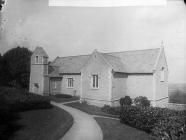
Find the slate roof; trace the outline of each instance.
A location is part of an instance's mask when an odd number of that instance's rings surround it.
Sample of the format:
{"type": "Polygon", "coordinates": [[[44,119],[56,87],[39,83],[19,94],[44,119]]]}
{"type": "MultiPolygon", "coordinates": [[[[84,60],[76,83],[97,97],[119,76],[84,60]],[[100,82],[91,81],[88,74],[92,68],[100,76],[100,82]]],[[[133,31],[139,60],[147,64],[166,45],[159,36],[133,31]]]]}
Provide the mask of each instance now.
{"type": "MultiPolygon", "coordinates": [[[[134,73],[152,73],[153,71],[154,66],[158,57],[158,55],[160,51],[159,47],[158,49],[139,50],[133,51],[116,52],[108,53],[100,53],[103,57],[113,69],[115,72],[134,73]]],[[[58,57],[49,65],[52,66],[57,66],[58,69],[57,69],[50,73],[50,75],[59,75],[59,73],[81,73],[81,70],[84,65],[87,61],[89,59],[90,55],[79,55],[79,56],[59,57],[58,57]]]]}
{"type": "Polygon", "coordinates": [[[121,60],[125,69],[125,72],[128,73],[152,73],[157,59],[160,51],[160,48],[156,48],[158,49],[139,50],[135,51],[130,51],[120,52],[108,53],[111,55],[119,57],[121,60]]]}
{"type": "Polygon", "coordinates": [[[59,72],[62,73],[81,73],[81,69],[85,63],[88,59],[90,55],[80,55],[78,56],[61,57],[58,57],[49,65],[54,66],[59,66],[59,72]]]}
{"type": "Polygon", "coordinates": [[[119,72],[126,72],[126,70],[120,58],[109,54],[106,54],[102,53],[103,56],[106,60],[112,67],[114,71],[119,72]]]}
{"type": "Polygon", "coordinates": [[[47,53],[45,51],[42,47],[36,47],[35,51],[34,49],[34,54],[32,55],[37,55],[41,56],[48,57],[47,53]]]}
{"type": "Polygon", "coordinates": [[[49,77],[62,77],[62,75],[60,75],[59,71],[59,67],[57,66],[49,66],[49,70],[48,68],[49,72],[49,77]]]}

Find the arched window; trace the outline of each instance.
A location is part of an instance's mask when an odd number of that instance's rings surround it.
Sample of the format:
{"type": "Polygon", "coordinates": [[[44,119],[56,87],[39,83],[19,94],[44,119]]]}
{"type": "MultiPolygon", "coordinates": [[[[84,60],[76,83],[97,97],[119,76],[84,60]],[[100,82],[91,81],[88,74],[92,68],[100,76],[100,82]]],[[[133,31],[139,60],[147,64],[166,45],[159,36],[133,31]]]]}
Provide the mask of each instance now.
{"type": "Polygon", "coordinates": [[[161,78],[160,76],[161,82],[163,82],[165,81],[165,68],[163,66],[160,73],[161,78]]]}

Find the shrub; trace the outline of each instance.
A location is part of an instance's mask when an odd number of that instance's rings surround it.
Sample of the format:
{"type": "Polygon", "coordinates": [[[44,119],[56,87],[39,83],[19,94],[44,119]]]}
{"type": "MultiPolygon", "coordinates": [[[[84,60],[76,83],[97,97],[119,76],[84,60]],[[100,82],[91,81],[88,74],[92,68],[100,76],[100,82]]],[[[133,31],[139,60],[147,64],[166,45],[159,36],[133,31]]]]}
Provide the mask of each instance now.
{"type": "Polygon", "coordinates": [[[72,98],[72,95],[66,94],[56,94],[55,97],[60,98],[72,98]]]}
{"type": "Polygon", "coordinates": [[[167,139],[165,138],[172,139],[180,139],[182,134],[185,132],[186,132],[185,129],[185,124],[186,124],[185,122],[186,116],[174,116],[170,117],[164,117],[162,118],[157,122],[152,130],[152,134],[160,138],[162,138],[167,139]]]}
{"type": "Polygon", "coordinates": [[[132,98],[131,100],[130,96],[126,96],[123,98],[121,98],[119,102],[120,102],[120,106],[129,105],[133,104],[132,103],[132,98]]]}
{"type": "Polygon", "coordinates": [[[134,104],[137,106],[145,107],[149,107],[150,105],[150,101],[146,98],[148,97],[140,96],[138,98],[137,96],[134,100],[134,104]]]}
{"type": "Polygon", "coordinates": [[[120,107],[110,107],[109,105],[105,105],[100,109],[104,112],[112,115],[119,115],[120,113],[120,107]]]}
{"type": "Polygon", "coordinates": [[[81,103],[83,105],[88,105],[87,101],[86,100],[82,100],[81,103]]]}
{"type": "Polygon", "coordinates": [[[27,92],[29,91],[23,90],[19,90],[19,89],[3,87],[4,88],[0,88],[0,98],[3,98],[4,102],[8,105],[10,110],[13,111],[17,111],[15,112],[30,110],[37,109],[41,109],[53,107],[52,106],[50,103],[50,100],[46,97],[32,93],[27,92]]]}
{"type": "Polygon", "coordinates": [[[124,123],[133,127],[143,130],[156,136],[161,138],[169,135],[173,136],[177,137],[176,136],[180,134],[180,129],[182,129],[186,124],[186,111],[177,111],[164,108],[159,108],[134,106],[124,106],[121,108],[120,119],[121,123],[124,123]]]}
{"type": "Polygon", "coordinates": [[[159,112],[153,113],[151,110],[151,108],[144,108],[136,106],[125,106],[121,108],[121,115],[120,113],[121,122],[127,124],[131,126],[145,131],[149,133],[153,127],[153,126],[156,122],[158,117],[159,118],[160,117],[160,113],[159,112]]]}

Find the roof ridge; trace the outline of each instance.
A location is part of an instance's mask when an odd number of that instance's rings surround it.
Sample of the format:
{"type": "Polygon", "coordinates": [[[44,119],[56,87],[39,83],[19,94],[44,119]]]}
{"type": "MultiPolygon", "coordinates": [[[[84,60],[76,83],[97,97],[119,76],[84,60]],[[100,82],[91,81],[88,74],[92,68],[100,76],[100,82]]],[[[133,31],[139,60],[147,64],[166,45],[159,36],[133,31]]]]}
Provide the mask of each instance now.
{"type": "Polygon", "coordinates": [[[63,58],[72,57],[85,56],[90,56],[90,54],[88,55],[89,54],[85,55],[77,55],[67,56],[63,56],[59,57],[58,55],[58,58],[63,58]]]}
{"type": "Polygon", "coordinates": [[[115,58],[120,59],[120,57],[116,56],[106,53],[100,53],[103,55],[107,55],[115,58]]]}
{"type": "MultiPolygon", "coordinates": [[[[129,52],[141,51],[145,51],[152,50],[161,49],[159,48],[150,48],[152,49],[147,49],[137,50],[133,50],[123,51],[113,52],[109,52],[105,53],[97,51],[102,54],[106,54],[112,56],[113,57],[120,58],[116,56],[114,56],[110,53],[116,53],[129,52]]],[[[90,56],[92,54],[86,54],[88,55],[85,54],[83,55],[78,55],[64,56],[57,56],[54,60],[58,59],[56,58],[61,58],[74,57],[86,56],[90,56]]]]}
{"type": "Polygon", "coordinates": [[[123,51],[113,52],[109,52],[103,54],[105,54],[118,53],[130,52],[143,51],[153,50],[157,50],[161,48],[152,48],[151,49],[147,49],[135,50],[131,50],[123,51]]]}

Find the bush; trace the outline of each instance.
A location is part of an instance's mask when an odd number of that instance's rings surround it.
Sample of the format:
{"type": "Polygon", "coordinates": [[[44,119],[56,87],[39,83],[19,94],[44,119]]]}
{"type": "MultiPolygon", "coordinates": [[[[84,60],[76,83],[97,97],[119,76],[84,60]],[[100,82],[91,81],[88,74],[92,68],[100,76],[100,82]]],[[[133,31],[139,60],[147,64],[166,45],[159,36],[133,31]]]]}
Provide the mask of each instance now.
{"type": "Polygon", "coordinates": [[[140,96],[138,98],[137,96],[134,100],[134,104],[137,106],[145,107],[149,107],[150,105],[150,101],[146,98],[148,97],[140,96]]]}
{"type": "Polygon", "coordinates": [[[139,129],[143,130],[156,136],[161,138],[164,137],[169,134],[176,137],[180,133],[180,129],[186,125],[186,121],[185,123],[186,117],[186,111],[177,111],[164,108],[143,107],[138,106],[125,106],[121,108],[120,119],[121,123],[123,123],[139,129]]]}
{"type": "Polygon", "coordinates": [[[120,113],[121,122],[127,124],[131,126],[145,131],[149,133],[153,127],[153,125],[158,121],[156,120],[160,117],[160,113],[159,112],[153,113],[151,110],[151,108],[144,108],[136,106],[125,106],[121,108],[121,115],[120,113]]]}
{"type": "Polygon", "coordinates": [[[157,122],[152,130],[152,134],[160,138],[169,139],[174,139],[178,140],[176,139],[183,140],[181,139],[180,139],[182,134],[186,132],[185,129],[186,129],[185,126],[186,123],[185,122],[186,116],[174,116],[170,117],[164,118],[166,117],[164,117],[158,121],[158,124],[157,122]]]}
{"type": "Polygon", "coordinates": [[[120,113],[120,107],[110,107],[109,105],[105,105],[100,109],[104,112],[112,115],[119,115],[120,113]]]}
{"type": "Polygon", "coordinates": [[[133,104],[132,103],[132,98],[131,100],[130,96],[126,96],[123,98],[121,98],[119,102],[120,102],[120,106],[129,105],[133,104]]]}
{"type": "Polygon", "coordinates": [[[66,94],[56,94],[55,97],[60,98],[72,98],[72,95],[66,94]]]}
{"type": "Polygon", "coordinates": [[[6,102],[6,103],[11,111],[15,111],[16,112],[29,110],[38,109],[43,109],[52,107],[51,103],[50,105],[50,100],[46,97],[32,93],[29,93],[29,92],[25,90],[21,90],[13,88],[2,87],[1,89],[0,87],[0,98],[3,98],[4,102],[6,102]]]}
{"type": "Polygon", "coordinates": [[[81,104],[84,105],[88,105],[87,101],[85,99],[81,101],[81,104]]]}

